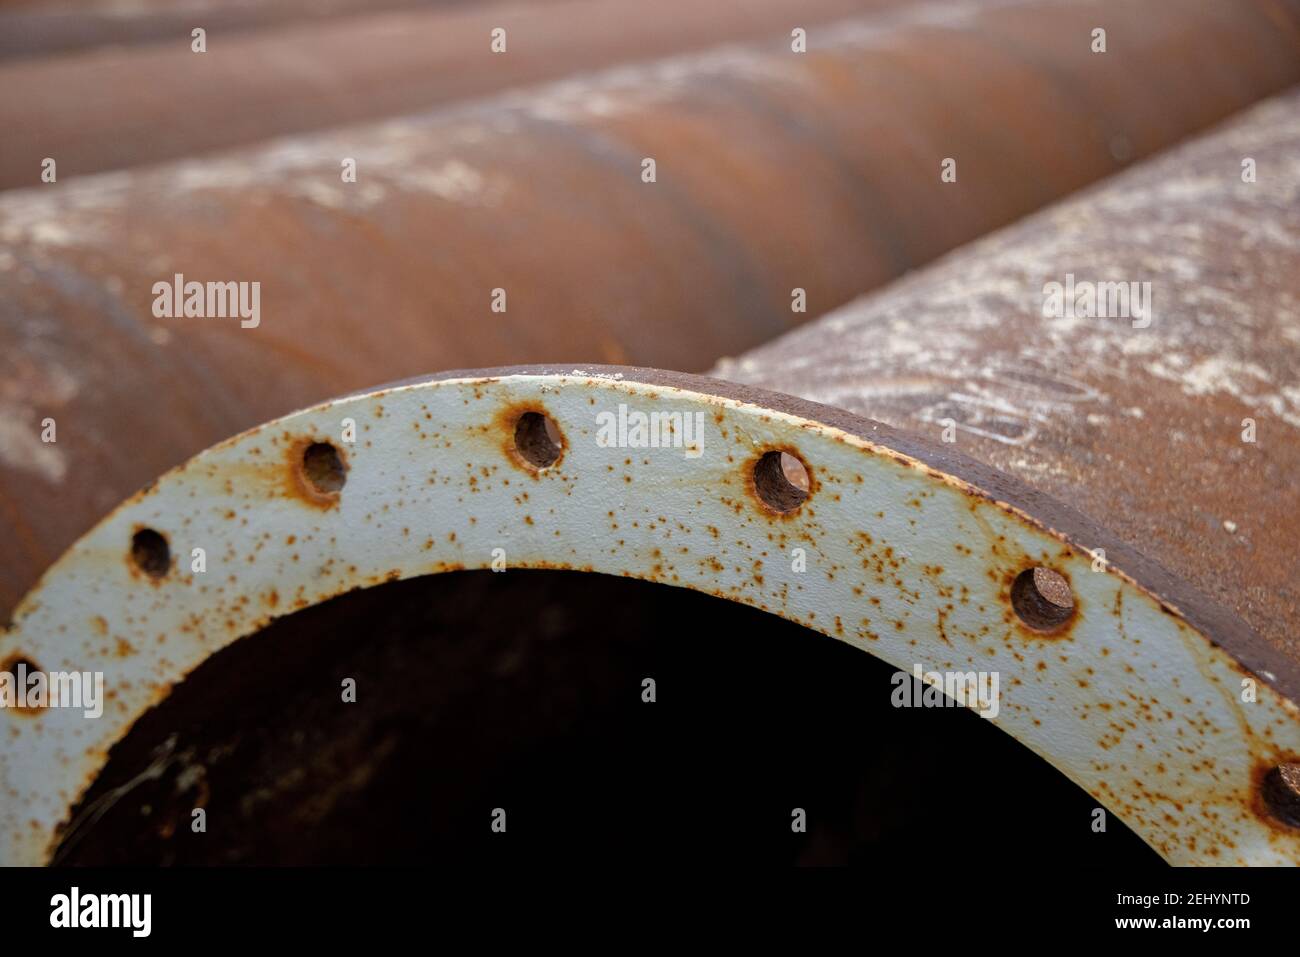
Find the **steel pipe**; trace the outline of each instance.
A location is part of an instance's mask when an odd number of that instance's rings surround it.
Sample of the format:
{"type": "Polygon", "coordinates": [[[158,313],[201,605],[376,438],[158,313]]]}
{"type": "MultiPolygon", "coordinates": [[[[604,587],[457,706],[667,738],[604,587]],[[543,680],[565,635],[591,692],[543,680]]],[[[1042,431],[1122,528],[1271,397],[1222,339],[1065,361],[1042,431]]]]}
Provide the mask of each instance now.
{"type": "Polygon", "coordinates": [[[729,41],[787,35],[794,25],[815,28],[828,20],[895,4],[898,0],[726,0],[705,4],[676,0],[653,8],[627,0],[551,0],[532,4],[475,3],[397,11],[304,24],[292,23],[232,37],[213,31],[203,54],[193,53],[189,28],[150,48],[113,48],[64,57],[0,63],[0,88],[23,91],[0,102],[0,128],[6,129],[6,148],[0,155],[0,189],[41,185],[45,158],[56,159],[59,179],[191,156],[315,129],[374,120],[637,59],[649,59],[729,41]],[[492,31],[505,30],[505,52],[494,53],[492,31]]]}
{"type": "Polygon", "coordinates": [[[1001,675],[1001,706],[984,716],[1065,773],[1173,863],[1275,864],[1300,862],[1300,834],[1271,790],[1280,766],[1300,760],[1300,663],[1250,638],[1237,621],[1086,517],[1035,488],[955,452],[841,410],[716,380],[644,369],[557,367],[455,373],[342,398],[261,426],[208,450],[130,499],[75,545],[23,602],[13,628],[0,635],[0,660],[55,672],[102,673],[112,693],[97,721],[69,708],[0,709],[6,746],[0,756],[0,863],[48,862],[62,838],[101,811],[103,801],[80,805],[115,742],[203,660],[282,616],[360,587],[465,568],[557,568],[628,576],[689,588],[768,611],[855,646],[904,670],[993,671],[1001,675]],[[1061,588],[1044,594],[1061,615],[1045,622],[1043,609],[1023,600],[1040,570],[1050,571],[1061,588]],[[798,460],[803,480],[784,479],[774,464],[782,454],[798,460]],[[650,422],[655,444],[630,437],[650,422]],[[1258,683],[1248,705],[1240,697],[1245,679],[1258,683]]]}
{"type": "Polygon", "coordinates": [[[194,26],[202,26],[218,34],[229,35],[290,22],[315,21],[382,10],[437,6],[452,7],[474,0],[261,0],[185,0],[134,0],[126,3],[108,0],[12,0],[0,12],[0,59],[38,57],[104,47],[134,46],[187,37],[194,26]]]}
{"type": "Polygon", "coordinates": [[[1229,610],[1253,633],[1241,652],[1247,659],[1260,640],[1290,660],[1300,660],[1300,552],[1297,548],[1300,464],[1300,280],[1294,267],[1300,238],[1300,91],[1263,104],[1214,133],[952,254],[947,260],[713,370],[715,375],[835,405],[950,446],[1089,514],[1118,538],[1229,610]]]}
{"type": "Polygon", "coordinates": [[[11,545],[0,557],[0,608],[9,608],[59,552],[133,488],[225,436],[330,394],[430,368],[554,359],[629,361],[694,370],[768,339],[805,317],[790,310],[797,289],[814,315],[1160,147],[1298,77],[1295,3],[1022,1],[1001,3],[934,2],[860,19],[811,35],[808,53],[743,46],[629,69],[429,117],[306,137],[225,157],[14,192],[0,199],[0,531],[11,545]],[[261,283],[255,328],[236,318],[157,317],[175,298],[158,293],[177,277],[202,283],[261,283]],[[1092,53],[1091,33],[1105,23],[1108,52],[1092,53]],[[342,182],[340,165],[357,161],[357,182],[342,182]],[[957,160],[955,183],[940,178],[946,157],[957,160]],[[657,162],[655,182],[642,181],[647,157],[657,162]]]}

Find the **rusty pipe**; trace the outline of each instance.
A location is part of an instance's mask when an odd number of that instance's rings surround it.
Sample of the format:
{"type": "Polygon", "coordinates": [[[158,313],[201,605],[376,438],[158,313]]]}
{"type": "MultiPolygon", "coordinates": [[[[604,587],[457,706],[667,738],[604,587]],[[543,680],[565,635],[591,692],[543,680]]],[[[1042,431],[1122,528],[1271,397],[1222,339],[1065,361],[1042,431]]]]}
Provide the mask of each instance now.
{"type": "Polygon", "coordinates": [[[449,7],[471,3],[475,0],[280,0],[228,2],[221,0],[191,0],[182,4],[172,0],[138,0],[125,4],[111,0],[11,0],[0,12],[0,60],[56,55],[95,48],[136,46],[188,37],[193,27],[201,26],[215,34],[227,36],[286,23],[314,21],[378,11],[425,7],[449,7]]]}
{"type": "Polygon", "coordinates": [[[739,47],[626,69],[456,111],[292,140],[230,156],[10,193],[0,200],[0,422],[0,530],[11,545],[0,558],[0,607],[9,608],[58,553],[132,489],[220,438],[334,392],[438,367],[547,359],[627,361],[690,369],[764,341],[796,324],[791,291],[801,288],[813,315],[1122,165],[1118,156],[1147,154],[1298,76],[1294,2],[1024,2],[922,4],[813,32],[806,55],[779,48],[739,47]],[[200,282],[260,282],[262,310],[256,329],[232,319],[156,318],[157,286],[178,275],[200,282]],[[1099,21],[1109,25],[1109,52],[1091,53],[1089,35],[1099,21]],[[340,163],[356,158],[357,182],[341,182],[340,163]],[[941,163],[958,160],[956,182],[941,181],[941,163]],[[657,160],[657,182],[642,181],[645,158],[657,160]]]}
{"type": "Polygon", "coordinates": [[[835,405],[953,448],[1091,516],[1124,543],[1226,609],[1240,621],[1214,637],[1265,673],[1274,670],[1252,657],[1272,653],[1300,663],[1300,552],[1295,545],[1300,527],[1300,281],[1294,268],[1300,239],[1300,100],[1300,90],[1260,105],[1217,131],[962,249],[948,259],[768,344],[716,366],[714,375],[835,405]]]}
{"type": "MultiPolygon", "coordinates": [[[[777,615],[878,657],[903,671],[991,669],[1005,691],[984,717],[1063,772],[1173,864],[1300,864],[1300,833],[1286,796],[1300,752],[1300,662],[1254,640],[1242,623],[1072,507],[961,453],[839,409],[720,380],[637,368],[561,366],[451,372],[343,397],[262,425],[211,448],[126,501],[51,567],[0,636],[0,665],[101,675],[111,692],[100,716],[38,700],[1,710],[0,863],[45,863],[112,811],[119,829],[148,832],[146,854],[170,857],[175,810],[204,805],[206,789],[187,795],[222,758],[175,752],[176,711],[161,721],[177,684],[204,668],[205,682],[185,688],[185,728],[231,725],[227,697],[210,693],[239,675],[212,669],[238,641],[281,663],[270,672],[282,681],[284,629],[274,640],[267,630],[279,619],[367,587],[462,570],[560,569],[637,578],[703,592],[777,615]],[[167,770],[178,791],[156,823],[149,796],[123,794],[167,770]],[[128,734],[137,746],[106,783],[97,779],[128,734]]],[[[307,695],[337,722],[338,692],[328,681],[307,695]]],[[[205,839],[208,861],[242,838],[238,827],[205,839]]],[[[380,655],[384,646],[368,615],[360,644],[380,655]]],[[[277,810],[262,799],[254,817],[272,830],[277,810]]],[[[331,754],[357,750],[346,734],[331,754]]],[[[298,633],[310,642],[320,638],[319,625],[298,633]]],[[[445,666],[448,648],[425,651],[445,666]]]]}
{"type": "Polygon", "coordinates": [[[899,0],[726,0],[705,5],[680,0],[653,8],[627,0],[553,0],[523,5],[484,3],[405,10],[305,24],[291,23],[238,36],[211,35],[204,54],[193,53],[188,28],[149,48],[111,48],[68,57],[0,63],[0,88],[23,91],[0,102],[0,128],[6,129],[6,147],[0,155],[0,189],[41,185],[45,158],[54,158],[59,179],[232,148],[278,136],[381,118],[636,59],[647,59],[722,42],[785,35],[793,26],[813,27],[831,19],[896,4],[899,0]],[[506,30],[504,53],[492,51],[492,30],[506,30]]]}
{"type": "MultiPolygon", "coordinates": [[[[837,408],[738,382],[634,368],[556,366],[452,372],[348,395],[262,425],[211,448],[124,502],[50,568],[0,637],[0,663],[105,672],[117,693],[103,721],[85,723],[72,711],[0,712],[11,745],[0,755],[0,861],[39,863],[98,811],[93,784],[109,750],[184,678],[217,652],[291,612],[397,579],[488,567],[568,569],[628,576],[694,589],[783,616],[904,668],[994,668],[1007,688],[999,714],[985,716],[1074,780],[1172,863],[1300,864],[1295,782],[1300,761],[1300,651],[1289,638],[1297,617],[1286,601],[1255,608],[1229,586],[1294,569],[1300,287],[1289,265],[1300,237],[1300,90],[1261,105],[1208,136],[981,242],[886,290],[717,370],[843,403],[837,408]],[[1093,315],[1084,283],[1150,283],[1150,292],[1103,290],[1123,315],[1093,315]],[[655,444],[628,438],[633,417],[677,419],[655,444]],[[1181,480],[1161,482],[1145,463],[1161,461],[1181,480]],[[1241,539],[1242,552],[1222,548],[1222,534],[1241,539]],[[868,407],[896,424],[862,417],[868,407]]],[[[189,708],[215,707],[191,694],[189,708]]]]}

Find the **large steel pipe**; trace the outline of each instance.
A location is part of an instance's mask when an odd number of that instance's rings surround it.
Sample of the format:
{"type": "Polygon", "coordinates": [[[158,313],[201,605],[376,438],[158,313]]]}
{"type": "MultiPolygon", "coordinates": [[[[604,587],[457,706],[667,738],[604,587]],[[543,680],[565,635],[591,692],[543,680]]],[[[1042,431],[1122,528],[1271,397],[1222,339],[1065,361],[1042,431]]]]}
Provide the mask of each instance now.
{"type": "Polygon", "coordinates": [[[104,47],[133,46],[185,37],[198,25],[214,33],[228,36],[279,24],[328,19],[392,9],[459,6],[475,0],[233,0],[129,0],[11,0],[0,12],[0,59],[36,57],[104,47]]]}
{"type": "Polygon", "coordinates": [[[5,149],[0,152],[0,189],[40,184],[46,157],[56,160],[59,179],[231,148],[274,137],[390,116],[634,59],[647,59],[727,41],[786,35],[794,27],[814,28],[832,18],[897,4],[896,0],[727,0],[705,4],[675,0],[650,7],[632,0],[553,0],[540,4],[480,3],[399,11],[305,25],[291,24],[238,36],[211,35],[202,54],[193,53],[188,29],[149,49],[115,48],[65,57],[0,64],[0,88],[15,92],[0,101],[0,128],[5,129],[5,149]],[[493,30],[504,30],[504,50],[494,50],[493,30]]]}
{"type": "Polygon", "coordinates": [[[1012,476],[1090,515],[1121,540],[1229,610],[1245,625],[1213,636],[1222,644],[1239,647],[1248,662],[1264,642],[1292,661],[1300,661],[1300,512],[1300,277],[1295,269],[1300,245],[1300,95],[1297,91],[1261,105],[1223,129],[961,250],[911,277],[715,369],[713,374],[827,403],[930,438],[1012,476]]]}
{"type": "MultiPolygon", "coordinates": [[[[7,669],[103,675],[103,714],[33,703],[0,711],[0,863],[38,863],[97,844],[102,852],[139,830],[146,860],[186,845],[174,818],[210,804],[221,825],[189,848],[214,861],[239,848],[250,828],[275,834],[278,804],[265,796],[293,790],[282,747],[260,751],[275,790],[252,788],[212,742],[260,736],[256,722],[285,692],[341,732],[293,759],[302,774],[363,790],[402,736],[391,724],[372,742],[350,740],[348,714],[370,721],[389,686],[365,685],[366,707],[340,703],[339,671],[299,686],[292,628],[269,634],[274,621],[360,589],[461,570],[559,569],[639,578],[703,592],[772,613],[877,656],[905,673],[997,675],[998,693],[961,700],[1062,771],[1172,863],[1275,864],[1300,862],[1300,798],[1277,790],[1300,759],[1300,662],[1254,640],[1240,622],[1087,517],[1029,485],[951,450],[842,410],[717,380],[633,367],[564,367],[464,371],[347,396],[265,424],[206,451],[126,502],[68,551],[21,604],[12,628],[0,634],[0,661],[7,669]],[[242,673],[228,654],[243,648],[275,666],[242,673]],[[244,683],[280,689],[246,714],[244,683]],[[173,686],[202,669],[179,710],[168,710],[173,686]],[[167,774],[163,811],[139,786],[167,774]],[[107,782],[96,781],[111,753],[121,757],[107,782]],[[116,831],[96,832],[111,811],[116,831]],[[129,758],[116,747],[133,734],[129,758]]],[[[468,660],[444,636],[397,620],[377,594],[344,643],[386,659],[394,630],[417,633],[422,670],[456,670],[468,660]]],[[[323,608],[314,625],[299,625],[297,643],[313,649],[333,631],[323,608]]],[[[562,841],[563,822],[533,800],[530,827],[562,841]]],[[[707,645],[717,637],[691,620],[656,623],[707,645]]],[[[291,750],[314,728],[290,717],[275,729],[291,750]]],[[[508,654],[476,693],[495,694],[519,658],[508,654]]],[[[598,613],[575,588],[565,617],[598,613]]],[[[561,670],[546,677],[560,698],[578,675],[561,670]]],[[[528,606],[515,605],[500,627],[529,626],[528,606]]],[[[858,746],[870,752],[871,725],[857,726],[858,746]]],[[[402,688],[422,700],[438,683],[402,688]]]]}
{"type": "Polygon", "coordinates": [[[0,202],[0,507],[0,607],[9,608],[64,547],[133,488],[224,436],[334,392],[437,367],[544,359],[634,361],[690,369],[769,339],[805,317],[791,310],[794,293],[813,315],[1122,165],[1121,157],[1145,155],[1297,76],[1295,4],[1207,2],[1025,2],[924,4],[811,33],[809,50],[735,48],[624,70],[465,110],[295,140],[228,157],[11,193],[0,202]],[[155,316],[186,309],[168,287],[180,282],[245,283],[247,319],[155,316]],[[1092,30],[1106,24],[1108,52],[1092,53],[1092,30]],[[341,163],[356,159],[357,182],[342,182],[341,163]],[[940,178],[947,157],[956,161],[956,182],[940,178]]]}
{"type": "MultiPolygon", "coordinates": [[[[461,570],[539,568],[628,576],[701,591],[781,616],[866,651],[905,671],[992,671],[1004,691],[988,719],[1069,776],[1172,863],[1300,864],[1300,649],[1295,642],[1295,473],[1300,464],[1300,285],[1291,266],[1300,237],[1300,91],[1262,105],[1213,135],[983,241],[867,300],[717,370],[841,404],[833,407],[742,383],[637,368],[556,366],[453,372],[345,396],[262,425],[211,448],[126,501],[48,570],[0,638],[0,664],[104,674],[115,692],[100,721],[68,709],[0,713],[9,747],[0,756],[0,861],[41,862],[78,837],[122,791],[94,781],[110,752],[186,676],[284,615],[386,582],[461,570]]],[[[186,695],[191,726],[225,701],[200,692],[186,695]]],[[[128,761],[115,770],[128,783],[150,769],[128,761]]],[[[148,746],[172,725],[155,720],[148,746]]]]}

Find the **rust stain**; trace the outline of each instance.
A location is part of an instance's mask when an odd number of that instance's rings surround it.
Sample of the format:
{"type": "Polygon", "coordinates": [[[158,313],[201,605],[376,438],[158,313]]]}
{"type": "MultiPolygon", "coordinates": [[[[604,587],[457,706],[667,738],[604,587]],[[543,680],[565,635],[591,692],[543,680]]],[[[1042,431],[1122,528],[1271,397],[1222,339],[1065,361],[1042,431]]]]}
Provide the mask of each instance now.
{"type": "Polygon", "coordinates": [[[319,487],[309,478],[304,461],[307,450],[317,444],[325,444],[333,448],[341,463],[345,474],[349,468],[347,454],[339,444],[328,438],[316,437],[298,437],[291,441],[286,450],[286,477],[284,484],[286,495],[312,507],[324,511],[336,508],[341,500],[341,490],[326,491],[319,487]]]}
{"type": "Polygon", "coordinates": [[[1270,776],[1279,765],[1300,763],[1300,754],[1292,754],[1257,759],[1252,766],[1251,773],[1252,786],[1251,790],[1252,798],[1248,810],[1279,835],[1293,837],[1300,829],[1300,818],[1293,824],[1279,818],[1265,798],[1270,776]]]}
{"type": "MultiPolygon", "coordinates": [[[[40,670],[39,666],[20,653],[14,653],[9,656],[0,668],[0,672],[6,672],[12,675],[11,679],[17,691],[17,675],[16,670],[19,665],[25,665],[27,674],[40,670]]],[[[44,709],[39,707],[32,707],[14,706],[13,708],[7,709],[26,717],[38,717],[44,709]]]]}
{"type": "Polygon", "coordinates": [[[155,527],[139,523],[133,523],[131,539],[124,546],[123,557],[129,572],[134,579],[145,582],[154,587],[160,587],[169,576],[175,563],[174,557],[171,553],[171,541],[168,533],[155,527]],[[142,535],[147,536],[157,536],[161,541],[161,547],[156,550],[138,547],[142,535]]]}
{"type": "Polygon", "coordinates": [[[568,446],[567,438],[555,419],[545,406],[535,401],[520,401],[506,404],[495,414],[489,427],[500,435],[500,446],[506,458],[521,471],[535,479],[559,466],[562,462],[568,446]],[[521,419],[530,413],[542,416],[554,426],[558,455],[546,467],[539,467],[522,453],[516,439],[516,433],[521,419]]]}
{"type": "Polygon", "coordinates": [[[1020,636],[1036,640],[1065,641],[1071,640],[1077,627],[1084,618],[1084,601],[1074,587],[1067,568],[1057,565],[1049,566],[1026,557],[1019,565],[1003,573],[999,596],[1007,611],[1005,618],[1013,625],[1020,636]],[[1031,624],[1016,610],[1013,592],[1016,582],[1022,574],[1031,573],[1037,568],[1046,568],[1063,578],[1073,601],[1073,611],[1059,624],[1031,624]]]}
{"type": "Polygon", "coordinates": [[[773,444],[764,447],[755,453],[744,463],[743,470],[744,491],[759,512],[772,519],[790,521],[811,513],[807,507],[818,491],[820,483],[816,472],[797,448],[791,445],[773,444]],[[807,479],[808,487],[801,500],[790,508],[778,508],[769,503],[768,499],[773,497],[771,491],[759,487],[760,464],[766,456],[773,453],[783,453],[795,458],[803,468],[807,479]]]}

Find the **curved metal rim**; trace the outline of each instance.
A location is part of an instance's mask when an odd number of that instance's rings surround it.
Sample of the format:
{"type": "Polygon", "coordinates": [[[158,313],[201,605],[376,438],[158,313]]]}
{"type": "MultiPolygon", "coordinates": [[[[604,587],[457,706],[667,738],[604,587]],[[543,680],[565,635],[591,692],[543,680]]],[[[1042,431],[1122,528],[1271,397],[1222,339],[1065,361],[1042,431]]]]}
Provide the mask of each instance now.
{"type": "Polygon", "coordinates": [[[1170,861],[1185,863],[1293,863],[1300,860],[1300,834],[1273,821],[1257,802],[1258,778],[1272,763],[1300,753],[1297,670],[1230,615],[1206,602],[1071,509],[954,452],[833,408],[703,377],[636,368],[533,366],[442,373],[345,396],[255,428],[207,450],[128,500],[65,553],[21,604],[10,632],[0,635],[0,656],[22,653],[47,669],[103,670],[116,695],[94,726],[72,711],[0,712],[11,744],[0,757],[0,859],[14,864],[47,861],[70,809],[134,721],[207,656],[282,614],[382,580],[491,565],[498,546],[510,567],[560,567],[633,576],[689,587],[759,607],[869,651],[904,670],[997,666],[1008,702],[994,721],[1097,797],[1170,861]],[[701,451],[600,446],[595,416],[618,408],[702,416],[701,451]],[[1061,633],[1038,633],[1018,622],[1007,601],[1013,577],[1036,564],[1053,566],[1072,583],[1077,612],[1061,633]],[[755,495],[753,456],[774,448],[794,451],[811,466],[813,495],[792,514],[776,514],[755,495]],[[216,568],[188,575],[176,561],[161,582],[149,579],[129,562],[130,535],[141,526],[160,528],[177,547],[201,541],[216,568]],[[357,423],[356,445],[338,444],[350,467],[342,493],[304,494],[297,467],[304,441],[331,441],[345,417],[357,423]],[[542,411],[566,435],[561,461],[539,472],[512,453],[513,425],[522,411],[542,411]],[[1251,671],[1265,680],[1249,707],[1237,698],[1251,671]],[[810,554],[805,572],[784,568],[791,546],[810,554]],[[1106,548],[1105,568],[1092,563],[1096,547],[1106,548]]]}
{"type": "MultiPolygon", "coordinates": [[[[701,375],[640,367],[582,364],[580,372],[697,392],[761,407],[823,425],[900,454],[922,466],[964,484],[967,491],[1014,510],[1019,516],[1061,539],[1091,551],[1103,548],[1111,571],[1122,576],[1161,603],[1166,612],[1178,616],[1289,700],[1300,703],[1300,665],[1257,635],[1238,615],[1193,589],[1173,573],[1120,540],[1098,522],[1048,494],[1035,490],[1020,480],[949,447],[935,444],[924,437],[837,407],[726,380],[701,375]]],[[[538,364],[449,371],[397,381],[350,395],[452,379],[525,375],[571,375],[580,370],[561,364],[538,364]]]]}

